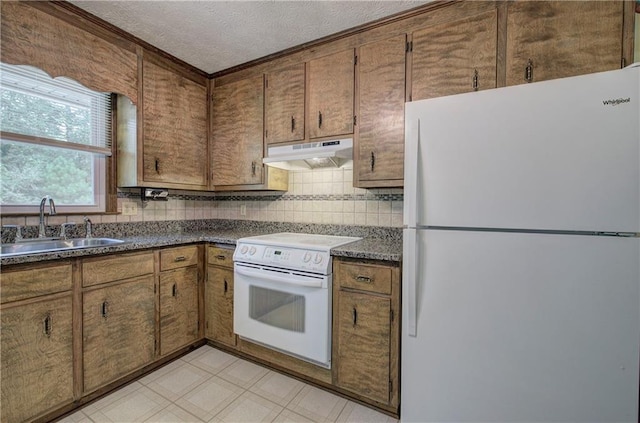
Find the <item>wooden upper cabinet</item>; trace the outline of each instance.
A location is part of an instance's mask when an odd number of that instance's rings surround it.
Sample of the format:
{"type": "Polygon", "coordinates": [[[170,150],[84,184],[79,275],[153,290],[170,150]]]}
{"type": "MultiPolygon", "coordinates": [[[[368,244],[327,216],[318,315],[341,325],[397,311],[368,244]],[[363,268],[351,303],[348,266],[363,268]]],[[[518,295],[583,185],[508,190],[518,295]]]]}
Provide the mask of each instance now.
{"type": "Polygon", "coordinates": [[[551,1],[518,1],[509,3],[507,10],[506,83],[512,85],[616,69],[620,68],[623,55],[623,20],[625,1],[583,1],[579,2],[551,1]]]}
{"type": "Polygon", "coordinates": [[[496,88],[497,74],[497,9],[455,21],[438,24],[412,33],[411,74],[411,101],[492,88],[496,88]]]}
{"type": "Polygon", "coordinates": [[[354,104],[354,50],[350,49],[312,60],[308,61],[308,86],[309,106],[307,116],[309,131],[309,139],[348,134],[353,134],[354,104]]]}
{"type": "Polygon", "coordinates": [[[358,82],[356,140],[354,185],[360,187],[403,186],[404,140],[404,123],[406,36],[403,34],[384,40],[360,46],[358,54],[357,73],[358,82]]]}
{"type": "Polygon", "coordinates": [[[195,82],[176,72],[145,59],[143,67],[143,178],[144,182],[155,182],[171,188],[198,189],[206,189],[208,168],[207,153],[207,87],[195,82]]]}
{"type": "Polygon", "coordinates": [[[121,39],[117,40],[124,48],[94,34],[79,28],[38,9],[47,6],[46,2],[24,2],[4,1],[0,3],[1,13],[0,60],[4,63],[33,66],[43,70],[53,77],[64,76],[72,79],[93,90],[101,92],[113,92],[125,95],[134,103],[138,103],[138,68],[134,45],[121,39]]]}
{"type": "Polygon", "coordinates": [[[265,136],[266,144],[304,140],[305,133],[304,129],[305,85],[305,64],[301,63],[286,68],[271,72],[266,75],[265,87],[265,136]]]}
{"type": "Polygon", "coordinates": [[[260,75],[213,88],[211,157],[212,173],[212,183],[214,187],[225,186],[260,184],[263,182],[263,113],[264,85],[263,76],[260,75]]]}

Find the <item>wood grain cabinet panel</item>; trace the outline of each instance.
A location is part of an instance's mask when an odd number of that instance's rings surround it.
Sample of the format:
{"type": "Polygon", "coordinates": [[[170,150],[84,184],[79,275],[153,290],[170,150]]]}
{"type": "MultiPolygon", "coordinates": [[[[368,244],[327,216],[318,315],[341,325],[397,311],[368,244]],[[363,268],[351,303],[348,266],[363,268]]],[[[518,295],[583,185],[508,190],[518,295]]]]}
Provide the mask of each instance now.
{"type": "Polygon", "coordinates": [[[389,186],[403,186],[404,144],[404,123],[406,36],[402,34],[388,39],[361,46],[358,51],[357,75],[358,81],[356,138],[354,186],[362,187],[389,186]]]}
{"type": "Polygon", "coordinates": [[[412,33],[411,97],[412,101],[487,89],[496,87],[497,81],[497,24],[498,14],[497,9],[455,21],[434,25],[412,33]]]}
{"type": "Polygon", "coordinates": [[[64,76],[72,79],[91,89],[101,92],[113,92],[125,95],[134,103],[138,103],[138,76],[137,55],[132,51],[135,47],[131,43],[131,51],[122,48],[104,39],[31,6],[26,2],[2,1],[1,6],[1,37],[0,56],[3,63],[34,66],[43,70],[53,77],[64,76]]]}
{"type": "Polygon", "coordinates": [[[576,2],[554,1],[519,1],[507,3],[506,84],[512,85],[616,69],[620,68],[623,56],[623,20],[625,1],[596,1],[576,2]]]}
{"type": "Polygon", "coordinates": [[[154,275],[132,279],[122,283],[85,291],[83,295],[82,315],[83,319],[83,358],[84,392],[87,393],[116,380],[152,362],[154,358],[155,342],[155,308],[154,275]]]}
{"type": "Polygon", "coordinates": [[[199,247],[196,245],[191,245],[189,246],[179,247],[160,250],[160,270],[164,271],[184,267],[192,266],[198,264],[199,247]]]}
{"type": "Polygon", "coordinates": [[[3,269],[1,277],[0,292],[1,303],[5,303],[60,292],[71,290],[72,286],[72,265],[67,262],[63,263],[40,265],[36,265],[32,268],[16,271],[7,271],[3,269]]]}
{"type": "Polygon", "coordinates": [[[15,422],[30,421],[34,418],[58,407],[73,402],[73,358],[72,335],[72,295],[43,297],[40,301],[9,307],[3,306],[0,312],[2,329],[0,334],[1,352],[0,370],[2,374],[1,383],[1,422],[15,422]]]}
{"type": "Polygon", "coordinates": [[[390,299],[371,295],[349,292],[341,292],[338,313],[337,377],[337,385],[356,392],[370,399],[384,403],[390,402],[390,368],[391,306],[390,299]]]}
{"type": "Polygon", "coordinates": [[[212,146],[211,151],[212,183],[214,187],[225,186],[263,184],[263,133],[264,89],[263,75],[245,79],[213,88],[212,123],[212,146]]]}
{"type": "Polygon", "coordinates": [[[115,281],[122,280],[154,273],[154,259],[153,252],[149,251],[148,252],[128,254],[117,254],[106,257],[87,258],[82,261],[82,285],[86,287],[115,281]]]}
{"type": "Polygon", "coordinates": [[[170,184],[175,188],[194,189],[202,190],[207,189],[208,162],[206,153],[208,148],[207,127],[207,88],[173,71],[145,59],[143,63],[143,92],[144,100],[143,109],[143,181],[170,184]]]}
{"type": "Polygon", "coordinates": [[[196,266],[192,266],[160,273],[160,351],[162,356],[194,342],[198,339],[199,330],[198,311],[198,270],[196,266]]]}
{"type": "Polygon", "coordinates": [[[215,266],[208,266],[207,279],[205,287],[205,314],[206,318],[205,329],[206,338],[234,347],[236,346],[236,336],[233,329],[233,309],[234,287],[234,278],[233,269],[215,266]]]}
{"type": "Polygon", "coordinates": [[[349,134],[353,134],[354,102],[354,50],[350,49],[308,61],[308,85],[309,107],[307,118],[309,130],[309,139],[349,134]]]}
{"type": "Polygon", "coordinates": [[[266,144],[270,144],[303,140],[305,135],[304,119],[305,95],[305,64],[301,63],[286,68],[271,72],[266,76],[265,85],[265,138],[266,144]]]}
{"type": "Polygon", "coordinates": [[[339,279],[341,288],[350,288],[364,291],[373,292],[390,295],[392,291],[392,268],[383,265],[360,263],[346,263],[338,261],[335,267],[336,277],[339,279]]]}
{"type": "Polygon", "coordinates": [[[228,268],[233,269],[233,260],[234,248],[226,248],[215,246],[210,246],[208,249],[207,260],[209,265],[215,265],[228,268]]]}

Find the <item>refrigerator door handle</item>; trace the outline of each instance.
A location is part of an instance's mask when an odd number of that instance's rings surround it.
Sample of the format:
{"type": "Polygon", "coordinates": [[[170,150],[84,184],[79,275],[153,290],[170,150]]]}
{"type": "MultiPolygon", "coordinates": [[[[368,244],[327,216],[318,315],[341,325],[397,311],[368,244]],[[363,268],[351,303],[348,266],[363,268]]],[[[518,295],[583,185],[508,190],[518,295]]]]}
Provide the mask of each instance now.
{"type": "Polygon", "coordinates": [[[417,214],[419,185],[418,176],[418,164],[420,159],[418,155],[419,151],[420,137],[420,119],[412,119],[407,123],[406,134],[404,176],[404,214],[403,218],[405,227],[417,227],[417,214]]]}
{"type": "Polygon", "coordinates": [[[418,300],[417,295],[417,270],[418,258],[417,231],[416,229],[405,229],[403,236],[403,278],[404,282],[403,287],[403,303],[407,311],[406,326],[408,336],[417,337],[417,304],[418,300]]]}

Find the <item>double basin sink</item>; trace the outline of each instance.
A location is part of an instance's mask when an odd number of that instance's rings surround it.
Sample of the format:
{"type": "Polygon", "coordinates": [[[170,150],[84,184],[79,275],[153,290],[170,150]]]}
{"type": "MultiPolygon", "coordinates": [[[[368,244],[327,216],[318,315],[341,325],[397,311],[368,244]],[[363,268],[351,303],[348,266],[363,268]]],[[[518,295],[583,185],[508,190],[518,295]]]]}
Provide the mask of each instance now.
{"type": "Polygon", "coordinates": [[[0,257],[6,257],[19,255],[54,252],[68,250],[96,247],[100,247],[111,246],[124,243],[123,240],[107,238],[76,238],[74,239],[60,239],[38,240],[32,240],[9,244],[0,244],[0,257]]]}

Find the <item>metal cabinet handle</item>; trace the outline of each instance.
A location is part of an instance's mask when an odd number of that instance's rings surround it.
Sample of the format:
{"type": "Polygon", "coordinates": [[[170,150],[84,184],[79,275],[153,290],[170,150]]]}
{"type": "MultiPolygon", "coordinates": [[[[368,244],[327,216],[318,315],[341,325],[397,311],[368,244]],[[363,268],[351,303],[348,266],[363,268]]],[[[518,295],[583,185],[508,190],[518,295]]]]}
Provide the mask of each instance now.
{"type": "Polygon", "coordinates": [[[218,255],[217,254],[216,259],[224,261],[225,259],[226,261],[226,256],[221,254],[222,255],[218,255]]]}
{"type": "Polygon", "coordinates": [[[525,68],[525,78],[526,82],[532,82],[533,80],[533,64],[531,59],[529,59],[525,68]]]}
{"type": "Polygon", "coordinates": [[[318,113],[318,128],[321,128],[322,126],[322,114],[320,110],[318,113]]]}
{"type": "Polygon", "coordinates": [[[291,116],[291,132],[293,133],[295,129],[295,120],[294,116],[291,116]]]}
{"type": "Polygon", "coordinates": [[[184,256],[178,256],[174,258],[174,262],[179,262],[186,261],[186,257],[184,256]]]}
{"type": "Polygon", "coordinates": [[[474,73],[472,80],[472,85],[473,91],[478,91],[479,85],[479,76],[477,68],[476,70],[475,68],[474,73]]]}
{"type": "Polygon", "coordinates": [[[372,150],[371,152],[370,159],[370,168],[372,172],[374,171],[375,163],[375,154],[372,150]]]}
{"type": "Polygon", "coordinates": [[[160,161],[159,159],[155,159],[155,169],[156,173],[160,174],[160,161]]]}
{"type": "Polygon", "coordinates": [[[354,306],[352,312],[353,324],[354,326],[357,325],[357,310],[354,306]]]}
{"type": "Polygon", "coordinates": [[[373,282],[373,279],[370,277],[362,275],[359,275],[355,277],[355,280],[358,282],[367,283],[369,284],[373,282]]]}
{"type": "Polygon", "coordinates": [[[51,315],[49,314],[48,313],[43,321],[43,327],[44,335],[48,337],[52,336],[51,335],[52,329],[52,322],[51,315]]]}
{"type": "Polygon", "coordinates": [[[177,286],[174,282],[172,289],[172,296],[175,297],[177,296],[177,286]]]}
{"type": "Polygon", "coordinates": [[[101,305],[101,315],[105,320],[108,316],[108,307],[109,303],[106,301],[104,301],[101,305]]]}
{"type": "Polygon", "coordinates": [[[228,290],[228,281],[227,283],[226,279],[224,279],[224,293],[226,294],[228,290]]]}
{"type": "Polygon", "coordinates": [[[251,166],[251,172],[252,176],[256,176],[256,162],[254,161],[252,161],[251,166]]]}

